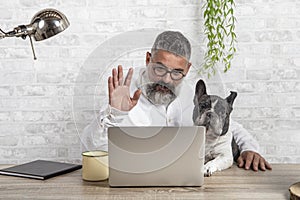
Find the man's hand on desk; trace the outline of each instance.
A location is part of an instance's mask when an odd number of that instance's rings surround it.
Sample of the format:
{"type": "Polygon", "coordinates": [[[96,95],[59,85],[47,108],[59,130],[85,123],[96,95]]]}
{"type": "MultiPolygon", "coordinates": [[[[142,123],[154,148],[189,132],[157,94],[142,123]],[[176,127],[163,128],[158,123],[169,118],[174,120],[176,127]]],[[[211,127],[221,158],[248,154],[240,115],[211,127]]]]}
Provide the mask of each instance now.
{"type": "Polygon", "coordinates": [[[256,171],[260,170],[264,171],[267,169],[271,170],[272,168],[270,164],[259,154],[255,152],[251,151],[245,151],[238,157],[237,162],[238,167],[243,168],[247,169],[246,170],[250,169],[251,166],[254,171],[256,171]]]}

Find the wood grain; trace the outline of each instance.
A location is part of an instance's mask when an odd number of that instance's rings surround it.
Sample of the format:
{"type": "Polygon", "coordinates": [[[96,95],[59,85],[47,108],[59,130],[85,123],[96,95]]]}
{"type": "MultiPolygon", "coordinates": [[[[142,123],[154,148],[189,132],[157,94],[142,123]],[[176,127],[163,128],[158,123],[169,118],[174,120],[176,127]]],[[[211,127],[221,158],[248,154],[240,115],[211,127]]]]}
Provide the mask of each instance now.
{"type": "MultiPolygon", "coordinates": [[[[289,188],[292,184],[300,181],[300,164],[272,164],[273,170],[263,172],[261,171],[257,172],[240,169],[234,165],[230,169],[219,172],[210,177],[205,177],[205,184],[201,187],[168,187],[124,188],[109,188],[107,181],[101,182],[91,182],[83,181],[81,177],[81,170],[80,170],[43,181],[7,176],[0,176],[0,199],[113,199],[115,200],[120,199],[124,200],[139,199],[143,200],[154,199],[158,200],[173,199],[180,199],[184,200],[191,199],[204,199],[208,200],[213,199],[274,199],[278,200],[283,199],[289,199],[289,188]]],[[[9,167],[0,164],[0,168],[9,167]]]]}

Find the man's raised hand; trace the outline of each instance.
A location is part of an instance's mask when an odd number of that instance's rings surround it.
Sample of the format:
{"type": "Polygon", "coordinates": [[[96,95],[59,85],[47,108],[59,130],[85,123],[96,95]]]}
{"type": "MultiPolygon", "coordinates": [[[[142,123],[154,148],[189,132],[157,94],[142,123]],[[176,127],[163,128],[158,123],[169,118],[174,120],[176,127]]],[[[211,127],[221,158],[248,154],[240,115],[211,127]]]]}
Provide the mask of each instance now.
{"type": "Polygon", "coordinates": [[[123,83],[123,69],[121,65],[120,66],[119,64],[118,69],[113,68],[112,72],[112,76],[109,77],[108,80],[109,102],[110,106],[119,110],[124,111],[128,111],[132,109],[137,103],[141,94],[141,90],[140,89],[136,90],[133,96],[134,97],[130,97],[130,86],[133,73],[133,69],[131,68],[130,68],[124,81],[123,83]]]}

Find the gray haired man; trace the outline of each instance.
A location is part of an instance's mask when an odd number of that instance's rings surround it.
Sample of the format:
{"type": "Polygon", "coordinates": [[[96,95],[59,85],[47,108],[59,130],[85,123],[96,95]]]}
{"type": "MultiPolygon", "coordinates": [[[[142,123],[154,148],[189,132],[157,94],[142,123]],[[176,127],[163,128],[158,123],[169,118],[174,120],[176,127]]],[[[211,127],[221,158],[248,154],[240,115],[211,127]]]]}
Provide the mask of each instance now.
{"type": "MultiPolygon", "coordinates": [[[[123,74],[123,69],[120,64],[117,69],[112,69],[112,75],[108,79],[109,103],[100,113],[97,119],[91,124],[84,129],[85,142],[93,143],[92,137],[88,137],[96,134],[101,136],[100,143],[101,148],[107,151],[107,127],[112,125],[123,126],[193,126],[192,114],[193,112],[193,104],[194,88],[189,86],[183,79],[189,71],[190,67],[191,46],[188,40],[182,33],[174,31],[165,31],[158,35],[150,52],[146,52],[146,67],[133,72],[133,68],[130,68],[125,78],[123,74]]],[[[260,170],[272,169],[270,165],[258,152],[259,145],[250,134],[238,123],[232,121],[230,124],[233,136],[237,142],[239,149],[242,153],[237,160],[238,166],[247,169],[251,168],[255,171],[260,170]]]]}

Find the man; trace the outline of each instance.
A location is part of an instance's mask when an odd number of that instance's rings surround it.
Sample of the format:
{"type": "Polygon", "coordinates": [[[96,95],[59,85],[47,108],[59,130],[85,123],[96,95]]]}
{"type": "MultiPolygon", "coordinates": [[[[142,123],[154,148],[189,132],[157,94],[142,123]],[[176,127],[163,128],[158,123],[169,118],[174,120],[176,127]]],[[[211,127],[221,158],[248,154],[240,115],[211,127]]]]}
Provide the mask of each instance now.
{"type": "MultiPolygon", "coordinates": [[[[107,126],[193,126],[192,118],[194,89],[187,84],[184,79],[188,72],[191,65],[190,61],[191,51],[191,47],[189,41],[180,32],[166,31],[157,36],[150,53],[146,52],[146,68],[141,69],[138,74],[130,68],[125,78],[124,77],[122,66],[112,70],[112,75],[108,79],[109,103],[105,108],[101,110],[100,114],[96,120],[84,129],[85,141],[90,146],[95,142],[94,139],[98,139],[98,143],[105,151],[107,148],[107,126]]],[[[237,122],[231,121],[230,128],[241,153],[237,160],[238,166],[247,169],[251,168],[255,171],[262,170],[271,169],[270,165],[258,152],[258,144],[250,134],[237,122]]]]}

